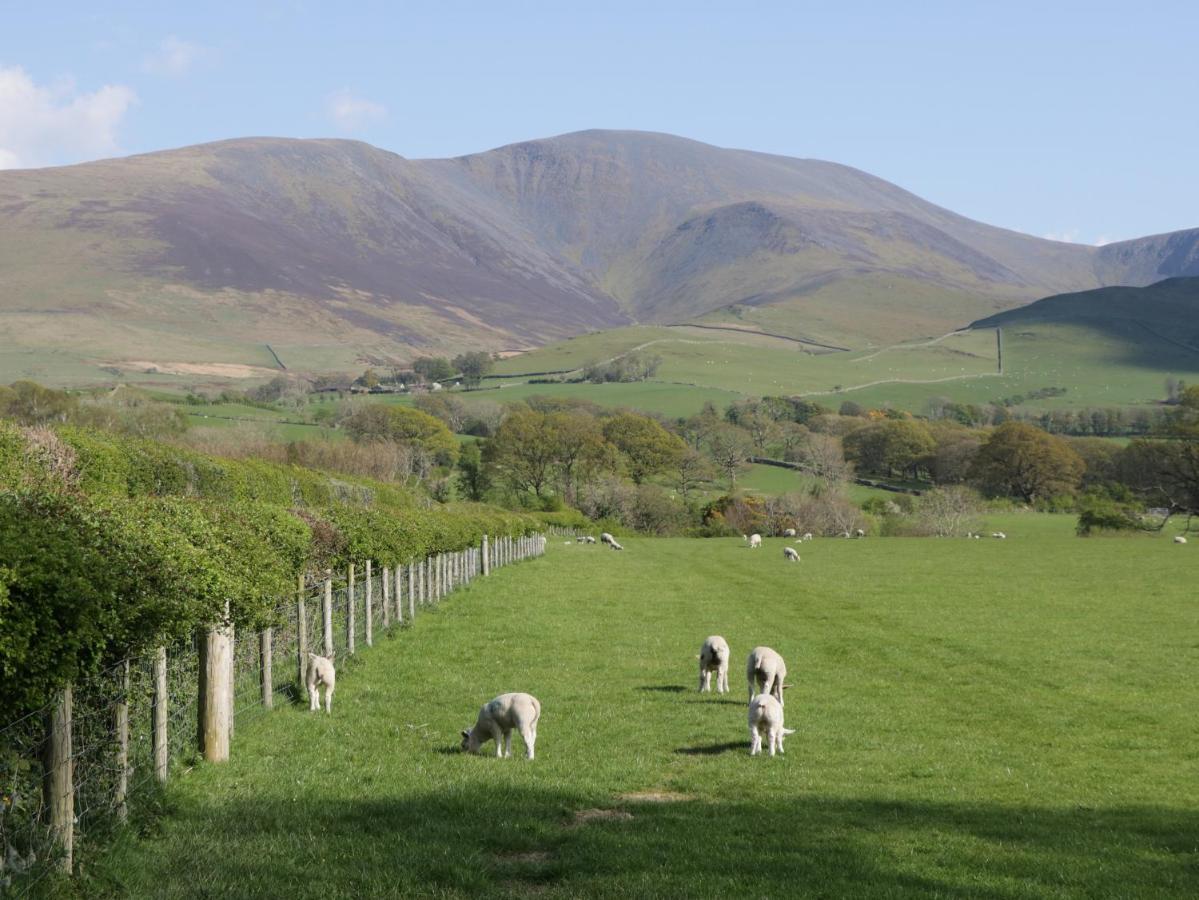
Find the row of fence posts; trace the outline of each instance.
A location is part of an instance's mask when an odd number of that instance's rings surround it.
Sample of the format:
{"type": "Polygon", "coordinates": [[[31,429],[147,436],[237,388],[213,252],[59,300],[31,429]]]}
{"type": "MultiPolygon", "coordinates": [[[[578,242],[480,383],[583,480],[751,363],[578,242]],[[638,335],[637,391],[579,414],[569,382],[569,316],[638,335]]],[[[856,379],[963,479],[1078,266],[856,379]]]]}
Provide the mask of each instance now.
{"type": "MultiPolygon", "coordinates": [[[[451,591],[508,564],[545,553],[545,536],[500,537],[491,542],[485,534],[480,545],[459,551],[435,554],[415,563],[382,568],[380,613],[384,630],[414,620],[418,607],[437,602],[451,591]]],[[[234,630],[227,601],[223,618],[199,635],[198,750],[209,763],[229,760],[234,713],[234,630]]],[[[43,784],[51,838],[57,847],[59,868],[69,874],[73,867],[75,801],[72,729],[73,687],[68,683],[47,713],[43,784]]],[[[159,646],[154,654],[151,754],[155,780],[165,785],[169,773],[167,649],[159,646]]],[[[129,661],[124,662],[123,691],[115,707],[114,734],[118,745],[116,757],[120,770],[114,799],[117,819],[126,820],[129,768],[129,661]]],[[[274,708],[273,627],[259,632],[261,703],[267,709],[274,708]]],[[[297,598],[297,680],[304,692],[309,649],[304,575],[299,577],[297,598]]],[[[320,655],[332,656],[335,652],[333,622],[333,572],[326,570],[321,605],[323,641],[320,655]]],[[[355,654],[357,570],[352,563],[348,570],[346,653],[355,654]]],[[[365,644],[374,645],[373,563],[367,560],[364,569],[365,644]]]]}

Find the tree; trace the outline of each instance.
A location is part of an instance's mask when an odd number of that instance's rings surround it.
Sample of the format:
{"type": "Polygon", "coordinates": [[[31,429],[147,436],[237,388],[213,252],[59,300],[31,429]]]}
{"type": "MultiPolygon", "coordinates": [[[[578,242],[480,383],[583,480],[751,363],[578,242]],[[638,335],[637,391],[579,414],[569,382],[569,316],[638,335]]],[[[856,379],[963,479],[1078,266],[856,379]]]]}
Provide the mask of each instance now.
{"type": "Polygon", "coordinates": [[[15,382],[0,395],[0,416],[11,418],[25,425],[35,425],[53,422],[65,422],[70,414],[77,406],[77,400],[64,392],[48,388],[29,380],[21,380],[15,382]]]}
{"type": "Polygon", "coordinates": [[[454,370],[449,361],[442,357],[419,357],[412,364],[413,371],[425,382],[439,382],[447,380],[453,376],[454,370]]]}
{"type": "Polygon", "coordinates": [[[847,435],[844,440],[845,455],[860,468],[887,474],[898,472],[915,477],[921,464],[935,450],[935,443],[925,423],[907,419],[888,419],[861,428],[847,435]]]}
{"type": "Polygon", "coordinates": [[[360,384],[368,389],[373,389],[379,386],[380,380],[377,373],[371,368],[367,368],[359,378],[358,380],[360,384]]]}
{"type": "Polygon", "coordinates": [[[737,474],[750,454],[750,444],[746,431],[727,423],[721,423],[712,429],[708,436],[708,447],[709,453],[718,468],[728,480],[730,492],[735,490],[737,474]]]}
{"type": "Polygon", "coordinates": [[[690,492],[701,483],[710,479],[713,471],[709,460],[695,449],[688,447],[678,457],[673,470],[673,479],[681,497],[685,500],[689,499],[690,492]]]}
{"type": "Polygon", "coordinates": [[[552,422],[547,414],[528,409],[516,409],[508,415],[484,447],[484,458],[499,479],[514,491],[531,491],[540,499],[551,484],[558,448],[552,422]]]}
{"type": "Polygon", "coordinates": [[[451,431],[457,433],[462,432],[469,414],[467,407],[457,396],[443,392],[421,394],[416,397],[414,403],[416,408],[443,421],[451,431]]]}
{"type": "Polygon", "coordinates": [[[618,449],[626,462],[631,479],[637,484],[641,484],[649,477],[672,467],[684,450],[683,442],[675,435],[669,432],[653,419],[632,413],[621,413],[607,419],[603,426],[604,437],[618,449]]]}
{"type": "Polygon", "coordinates": [[[457,484],[460,496],[471,501],[480,502],[484,500],[490,487],[490,479],[488,469],[483,465],[482,455],[478,442],[468,441],[462,445],[459,451],[457,484]]]}
{"type": "Polygon", "coordinates": [[[380,404],[369,404],[356,410],[345,420],[344,427],[350,437],[359,442],[388,441],[409,446],[442,465],[451,465],[457,454],[457,441],[443,422],[419,410],[394,405],[380,404]]]}
{"type": "Polygon", "coordinates": [[[841,440],[832,435],[813,432],[807,432],[788,458],[797,463],[804,472],[826,483],[840,482],[848,480],[851,474],[851,469],[844,456],[841,440]]]}
{"type": "Polygon", "coordinates": [[[589,414],[576,411],[560,411],[547,414],[546,423],[554,435],[554,459],[561,478],[562,491],[568,502],[573,503],[577,497],[580,478],[588,478],[601,471],[617,468],[613,449],[606,441],[602,430],[597,420],[589,414]]]}
{"type": "Polygon", "coordinates": [[[1077,489],[1085,467],[1083,461],[1064,439],[1050,435],[1028,423],[1008,422],[998,427],[980,449],[971,468],[971,479],[985,492],[991,495],[1016,497],[1030,503],[1064,494],[1071,494],[1077,489]]]}
{"type": "Polygon", "coordinates": [[[477,388],[485,375],[489,373],[493,367],[493,358],[487,353],[480,350],[459,355],[452,362],[452,366],[462,377],[463,383],[467,389],[477,388]]]}
{"type": "Polygon", "coordinates": [[[944,488],[937,488],[923,493],[917,500],[916,511],[919,518],[928,530],[939,537],[962,536],[968,531],[978,530],[977,519],[979,511],[979,499],[973,490],[962,486],[952,486],[944,488]]]}

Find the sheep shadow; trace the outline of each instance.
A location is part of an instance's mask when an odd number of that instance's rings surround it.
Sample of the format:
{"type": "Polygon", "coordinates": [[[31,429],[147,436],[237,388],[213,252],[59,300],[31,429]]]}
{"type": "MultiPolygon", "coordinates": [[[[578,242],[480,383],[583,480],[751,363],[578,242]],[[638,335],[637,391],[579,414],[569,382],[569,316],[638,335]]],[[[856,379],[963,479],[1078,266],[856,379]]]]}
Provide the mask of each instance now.
{"type": "Polygon", "coordinates": [[[676,748],[674,752],[681,755],[702,756],[718,755],[740,749],[747,750],[748,746],[747,740],[689,747],[676,748]]]}
{"type": "Polygon", "coordinates": [[[646,685],[638,687],[638,690],[646,692],[672,693],[674,694],[687,692],[689,688],[679,685],[646,685]]]}
{"type": "Polygon", "coordinates": [[[748,702],[722,697],[712,697],[708,698],[699,697],[686,701],[693,704],[716,705],[724,705],[742,707],[746,707],[748,702]]]}

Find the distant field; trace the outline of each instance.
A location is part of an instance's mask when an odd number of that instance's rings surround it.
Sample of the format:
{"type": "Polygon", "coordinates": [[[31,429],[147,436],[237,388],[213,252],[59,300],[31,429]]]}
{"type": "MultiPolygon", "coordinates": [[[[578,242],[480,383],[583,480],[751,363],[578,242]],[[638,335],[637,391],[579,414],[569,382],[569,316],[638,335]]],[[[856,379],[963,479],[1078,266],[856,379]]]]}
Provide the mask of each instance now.
{"type": "Polygon", "coordinates": [[[181,409],[187,414],[190,425],[194,428],[204,427],[253,429],[277,440],[288,441],[328,439],[339,440],[346,438],[344,432],[323,426],[298,423],[302,416],[296,412],[267,410],[259,407],[236,404],[213,404],[193,407],[180,404],[181,409]]]}
{"type": "Polygon", "coordinates": [[[801,564],[784,563],[778,539],[753,552],[739,540],[627,539],[625,553],[552,541],[547,558],[507,569],[451,598],[341,671],[330,718],[292,706],[237,726],[231,763],[177,770],[165,796],[165,819],[123,833],[114,849],[87,859],[83,896],[356,898],[370,896],[639,897],[1193,897],[1199,895],[1199,787],[1194,583],[1199,574],[1199,549],[1155,537],[1076,539],[1072,517],[1029,515],[993,517],[1009,540],[818,539],[803,546],[801,564]],[[542,701],[536,760],[504,760],[458,753],[458,730],[472,724],[480,703],[508,689],[532,691],[542,701]],[[785,757],[749,757],[744,655],[759,642],[775,646],[788,660],[785,757]],[[711,633],[724,634],[733,649],[729,696],[696,694],[695,653],[711,633]]]}

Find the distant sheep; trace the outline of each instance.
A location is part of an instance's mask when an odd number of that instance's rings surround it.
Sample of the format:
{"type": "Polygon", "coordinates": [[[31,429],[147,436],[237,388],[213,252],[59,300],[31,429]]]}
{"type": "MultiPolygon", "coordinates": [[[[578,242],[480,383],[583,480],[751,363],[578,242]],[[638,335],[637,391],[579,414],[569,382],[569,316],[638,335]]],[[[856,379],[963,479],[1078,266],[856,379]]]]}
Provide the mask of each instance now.
{"type": "Polygon", "coordinates": [[[855,534],[856,538],[865,538],[866,534],[865,530],[861,528],[857,528],[855,534]]]}
{"type": "Polygon", "coordinates": [[[788,561],[800,562],[800,554],[793,548],[788,546],[783,548],[783,554],[785,559],[788,561]]]}
{"type": "Polygon", "coordinates": [[[992,538],[999,539],[1006,539],[1006,534],[1002,532],[997,531],[992,533],[992,538]]]}
{"type": "Polygon", "coordinates": [[[334,692],[336,676],[333,656],[323,657],[309,652],[306,676],[306,686],[310,704],[310,711],[319,711],[320,705],[319,689],[323,685],[326,714],[331,713],[331,700],[334,692]]]}
{"type": "Polygon", "coordinates": [[[537,726],[541,712],[540,702],[528,693],[504,693],[485,704],[479,712],[475,726],[461,732],[462,739],[461,750],[473,753],[478,751],[483,744],[492,739],[496,742],[496,757],[511,757],[511,734],[514,729],[518,730],[525,745],[527,759],[534,759],[537,726]]]}
{"type": "Polygon", "coordinates": [[[749,699],[760,693],[769,694],[783,704],[783,687],[787,671],[782,656],[767,646],[758,646],[753,649],[747,658],[746,671],[749,699]]]}
{"type": "Polygon", "coordinates": [[[749,705],[748,720],[750,735],[750,755],[755,756],[761,754],[763,734],[768,739],[769,755],[784,754],[783,742],[786,735],[793,734],[795,730],[784,728],[784,712],[782,704],[773,696],[763,693],[752,697],[749,705]]]}
{"type": "Polygon", "coordinates": [[[618,543],[614,537],[614,536],[609,533],[605,532],[600,534],[600,542],[607,545],[614,550],[624,550],[623,546],[618,543]]]}
{"type": "Polygon", "coordinates": [[[711,676],[714,671],[717,676],[717,693],[728,693],[728,668],[731,652],[729,646],[724,638],[718,635],[708,637],[701,646],[699,657],[699,692],[710,692],[711,676]]]}
{"type": "Polygon", "coordinates": [[[783,531],[783,537],[794,538],[797,534],[796,529],[792,528],[788,528],[783,531]]]}
{"type": "Polygon", "coordinates": [[[621,551],[624,549],[622,545],[614,539],[608,543],[612,550],[617,550],[621,551]]]}
{"type": "Polygon", "coordinates": [[[844,531],[842,534],[843,539],[844,538],[851,538],[852,534],[848,531],[844,531]]]}
{"type": "Polygon", "coordinates": [[[1187,538],[1181,535],[1176,535],[1173,539],[1174,544],[1187,544],[1187,538]]]}
{"type": "Polygon", "coordinates": [[[762,544],[762,539],[760,534],[755,533],[745,538],[748,543],[749,550],[750,549],[760,548],[762,544]]]}
{"type": "Polygon", "coordinates": [[[595,544],[597,539],[593,536],[584,536],[583,541],[589,544],[595,544]]]}
{"type": "Polygon", "coordinates": [[[802,541],[807,542],[813,540],[813,534],[809,532],[802,535],[802,541]]]}

